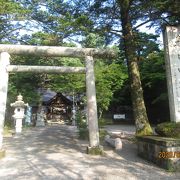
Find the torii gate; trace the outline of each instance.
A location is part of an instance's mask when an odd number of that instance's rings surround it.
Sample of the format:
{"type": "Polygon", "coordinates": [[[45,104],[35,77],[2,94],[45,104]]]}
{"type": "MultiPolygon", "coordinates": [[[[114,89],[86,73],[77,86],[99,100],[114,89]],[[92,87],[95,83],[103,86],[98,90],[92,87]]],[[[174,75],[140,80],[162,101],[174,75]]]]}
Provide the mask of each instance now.
{"type": "Polygon", "coordinates": [[[88,48],[61,47],[53,46],[40,46],[18,45],[8,45],[0,44],[0,53],[1,51],[0,58],[0,152],[3,144],[3,131],[5,116],[6,105],[8,86],[8,80],[9,72],[29,72],[44,73],[42,72],[51,73],[86,73],[86,88],[88,115],[89,139],[89,149],[96,150],[100,147],[99,140],[98,122],[97,113],[96,92],[95,85],[94,66],[94,62],[93,57],[116,57],[114,51],[100,49],[88,48]],[[10,65],[10,54],[21,55],[47,56],[51,56],[58,57],[56,56],[71,57],[81,57],[85,58],[85,67],[69,67],[47,66],[34,66],[24,65],[26,66],[18,65],[10,65]]]}

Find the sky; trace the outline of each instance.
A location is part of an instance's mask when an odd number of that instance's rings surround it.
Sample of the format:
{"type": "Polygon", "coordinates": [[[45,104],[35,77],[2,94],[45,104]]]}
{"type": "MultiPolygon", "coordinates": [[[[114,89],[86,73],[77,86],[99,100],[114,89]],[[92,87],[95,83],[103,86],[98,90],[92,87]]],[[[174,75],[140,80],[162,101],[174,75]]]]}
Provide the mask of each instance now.
{"type": "MultiPolygon", "coordinates": [[[[20,35],[31,35],[31,34],[39,31],[41,29],[37,28],[38,24],[37,23],[32,21],[33,22],[31,22],[34,27],[35,28],[30,28],[32,29],[28,31],[25,29],[20,29],[19,31],[20,35]]],[[[157,33],[155,32],[155,28],[151,27],[150,29],[148,26],[150,24],[145,24],[147,25],[144,25],[138,28],[138,30],[142,31],[140,32],[145,32],[149,34],[151,33],[156,35],[157,33]]],[[[163,40],[162,33],[161,33],[159,38],[158,39],[159,47],[162,48],[163,48],[163,40]]],[[[76,47],[81,47],[81,45],[77,43],[73,42],[78,46],[76,47]]],[[[119,39],[116,43],[116,41],[113,42],[115,43],[111,45],[113,45],[118,43],[119,39]]],[[[65,40],[65,42],[67,42],[70,40],[65,40]]],[[[76,39],[76,38],[77,37],[73,38],[76,39]]]]}
{"type": "MultiPolygon", "coordinates": [[[[149,25],[147,24],[145,25],[144,25],[139,28],[138,28],[141,32],[145,32],[149,34],[151,33],[156,35],[158,33],[155,32],[155,28],[152,27],[150,30],[147,26],[149,25]]],[[[163,36],[161,32],[159,39],[158,37],[158,40],[160,48],[163,48],[163,36]]]]}

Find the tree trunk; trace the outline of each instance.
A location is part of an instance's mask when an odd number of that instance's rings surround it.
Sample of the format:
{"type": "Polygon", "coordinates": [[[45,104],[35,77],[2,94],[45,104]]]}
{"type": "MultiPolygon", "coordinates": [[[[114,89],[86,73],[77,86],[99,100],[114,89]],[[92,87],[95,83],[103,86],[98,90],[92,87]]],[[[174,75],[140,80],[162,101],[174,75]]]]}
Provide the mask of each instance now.
{"type": "Polygon", "coordinates": [[[136,135],[148,135],[152,134],[152,129],[149,123],[146,111],[146,109],[143,96],[143,92],[141,84],[140,75],[137,60],[136,49],[135,44],[136,46],[135,40],[133,34],[131,21],[129,13],[131,0],[117,0],[118,4],[120,8],[121,18],[122,27],[125,50],[125,55],[127,60],[128,66],[128,70],[130,82],[131,97],[132,99],[133,111],[136,127],[136,135]]]}

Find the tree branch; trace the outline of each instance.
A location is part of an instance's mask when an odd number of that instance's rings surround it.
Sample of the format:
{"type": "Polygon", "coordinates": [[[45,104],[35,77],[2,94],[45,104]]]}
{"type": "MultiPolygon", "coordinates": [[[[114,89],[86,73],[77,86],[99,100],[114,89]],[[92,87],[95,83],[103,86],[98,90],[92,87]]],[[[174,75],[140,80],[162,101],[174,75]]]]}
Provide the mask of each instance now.
{"type": "Polygon", "coordinates": [[[152,21],[152,19],[150,19],[140,24],[133,28],[133,30],[135,30],[140,27],[152,21]]]}
{"type": "Polygon", "coordinates": [[[118,33],[122,33],[122,31],[111,30],[110,33],[114,34],[120,37],[123,35],[118,33]]]}

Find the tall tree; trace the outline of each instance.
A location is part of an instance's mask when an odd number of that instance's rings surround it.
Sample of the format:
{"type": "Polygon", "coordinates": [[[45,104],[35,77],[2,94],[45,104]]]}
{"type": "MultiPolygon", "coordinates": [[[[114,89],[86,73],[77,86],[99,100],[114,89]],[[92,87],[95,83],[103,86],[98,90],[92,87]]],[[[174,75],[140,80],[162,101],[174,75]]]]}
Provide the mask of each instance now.
{"type": "Polygon", "coordinates": [[[130,17],[130,9],[132,1],[124,0],[118,0],[118,4],[120,8],[122,32],[124,42],[124,46],[125,54],[128,65],[128,69],[130,80],[131,95],[132,99],[133,109],[136,127],[136,134],[138,135],[151,134],[152,130],[149,123],[146,111],[146,109],[143,96],[143,92],[141,84],[140,75],[138,65],[138,61],[136,50],[136,41],[133,33],[132,24],[130,17]]]}
{"type": "Polygon", "coordinates": [[[18,34],[17,35],[18,31],[19,30],[24,26],[21,24],[19,24],[19,21],[22,21],[28,12],[24,9],[22,7],[19,3],[13,0],[9,0],[3,1],[5,0],[0,0],[0,41],[5,42],[13,42],[13,40],[17,38],[18,34]]]}
{"type": "Polygon", "coordinates": [[[158,52],[153,52],[149,54],[145,61],[140,62],[142,84],[144,91],[144,96],[146,104],[148,116],[153,123],[159,123],[161,122],[170,120],[169,113],[169,107],[167,89],[167,85],[165,69],[165,64],[164,53],[165,52],[162,51],[158,52]]]}
{"type": "MultiPolygon", "coordinates": [[[[134,115],[136,124],[136,135],[151,134],[152,130],[149,124],[146,111],[143,95],[143,93],[138,66],[138,60],[137,51],[138,49],[136,44],[137,40],[135,36],[135,30],[133,27],[134,23],[139,19],[144,20],[143,24],[150,22],[159,22],[160,25],[164,21],[168,22],[172,22],[172,18],[177,15],[178,10],[173,13],[174,6],[171,5],[172,9],[171,8],[165,9],[165,7],[171,2],[169,1],[164,2],[160,1],[148,1],[122,0],[118,0],[117,2],[120,8],[122,34],[124,42],[124,48],[126,58],[128,65],[129,74],[130,80],[131,93],[133,106],[134,115]],[[142,16],[141,16],[144,11],[148,11],[142,16]],[[138,12],[139,9],[139,14],[138,12]]],[[[179,1],[175,1],[176,4],[179,1]]]]}
{"type": "Polygon", "coordinates": [[[175,6],[170,4],[172,3],[179,4],[177,0],[173,1],[169,0],[165,1],[149,1],[145,0],[141,1],[137,0],[102,0],[97,2],[93,2],[91,5],[90,10],[92,17],[90,17],[96,24],[96,29],[98,28],[107,33],[115,34],[123,39],[124,43],[124,47],[125,57],[127,61],[130,81],[130,86],[133,106],[134,116],[136,124],[136,134],[139,135],[147,134],[151,134],[152,132],[147,116],[146,109],[143,96],[143,92],[140,77],[139,69],[138,65],[139,55],[139,44],[137,36],[139,27],[148,23],[152,22],[161,25],[165,22],[169,22],[170,23],[179,21],[178,14],[179,10],[173,11],[175,6]]]}

